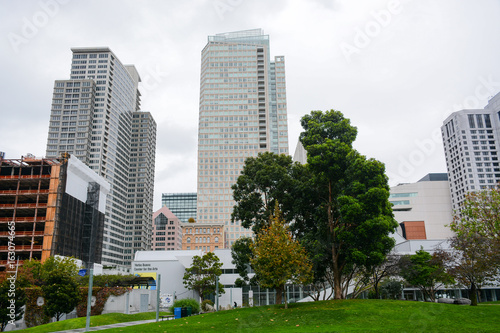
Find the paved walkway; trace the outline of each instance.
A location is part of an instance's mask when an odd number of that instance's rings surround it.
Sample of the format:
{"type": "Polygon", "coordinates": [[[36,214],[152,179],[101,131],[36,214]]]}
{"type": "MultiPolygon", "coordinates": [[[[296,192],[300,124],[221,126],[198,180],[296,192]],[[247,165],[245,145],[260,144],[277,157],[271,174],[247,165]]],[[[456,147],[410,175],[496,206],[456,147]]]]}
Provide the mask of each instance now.
{"type": "MultiPolygon", "coordinates": [[[[149,323],[156,322],[156,319],[153,319],[149,320],[135,321],[119,323],[101,326],[90,327],[88,331],[98,331],[107,329],[124,327],[143,324],[149,323]]],[[[69,332],[85,332],[85,328],[78,328],[80,329],[67,330],[54,332],[54,333],[69,332]]]]}

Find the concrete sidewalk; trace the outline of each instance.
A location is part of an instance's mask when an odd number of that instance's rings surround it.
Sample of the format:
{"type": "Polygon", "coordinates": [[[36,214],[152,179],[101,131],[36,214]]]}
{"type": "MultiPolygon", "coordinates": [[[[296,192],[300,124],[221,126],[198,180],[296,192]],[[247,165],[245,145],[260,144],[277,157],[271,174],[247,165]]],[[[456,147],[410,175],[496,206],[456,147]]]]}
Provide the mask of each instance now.
{"type": "MultiPolygon", "coordinates": [[[[90,327],[88,331],[97,331],[109,329],[113,328],[117,328],[131,326],[143,324],[156,322],[156,319],[153,319],[149,320],[135,321],[119,323],[101,326],[90,327]]],[[[54,332],[54,333],[69,332],[85,332],[85,328],[78,328],[80,329],[67,330],[54,332]]]]}

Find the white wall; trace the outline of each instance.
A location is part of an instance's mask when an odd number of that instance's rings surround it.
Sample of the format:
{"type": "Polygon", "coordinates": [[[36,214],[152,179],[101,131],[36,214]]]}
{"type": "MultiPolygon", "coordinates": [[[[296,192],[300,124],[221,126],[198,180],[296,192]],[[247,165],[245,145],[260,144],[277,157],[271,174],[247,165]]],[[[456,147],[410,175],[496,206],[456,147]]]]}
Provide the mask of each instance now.
{"type": "Polygon", "coordinates": [[[89,182],[96,182],[100,185],[99,202],[99,211],[103,213],[105,212],[106,201],[107,195],[110,190],[110,185],[104,178],[100,176],[82,162],[72,155],[68,161],[66,192],[70,195],[83,202],[86,202],[87,198],[87,190],[89,182]]]}

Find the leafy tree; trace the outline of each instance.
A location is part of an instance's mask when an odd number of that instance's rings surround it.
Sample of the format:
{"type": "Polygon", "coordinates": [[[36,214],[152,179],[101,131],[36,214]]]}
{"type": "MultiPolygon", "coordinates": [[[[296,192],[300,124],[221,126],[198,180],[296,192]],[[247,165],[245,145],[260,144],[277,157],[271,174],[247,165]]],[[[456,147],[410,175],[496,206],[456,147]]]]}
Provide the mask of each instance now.
{"type": "Polygon", "coordinates": [[[442,251],[438,252],[446,261],[448,265],[448,273],[454,277],[459,284],[468,287],[469,291],[469,296],[472,306],[476,306],[478,302],[478,291],[482,285],[488,282],[493,282],[497,279],[500,265],[500,254],[495,241],[477,234],[472,234],[453,237],[450,242],[453,249],[452,251],[442,251]]]}
{"type": "Polygon", "coordinates": [[[36,260],[31,260],[24,263],[19,275],[26,286],[41,286],[45,303],[44,310],[46,315],[53,317],[58,321],[63,314],[71,312],[75,308],[78,303],[79,298],[78,279],[78,268],[74,258],[52,256],[42,263],[36,260]]]}
{"type": "Polygon", "coordinates": [[[241,174],[238,178],[236,183],[232,186],[233,192],[233,197],[236,203],[233,208],[232,221],[240,220],[243,227],[248,228],[252,228],[255,234],[258,234],[269,222],[274,209],[275,203],[279,202],[283,217],[286,222],[290,222],[297,219],[301,211],[298,206],[297,196],[299,188],[299,182],[306,171],[305,167],[298,163],[294,163],[291,157],[283,154],[276,154],[269,152],[259,153],[258,157],[250,157],[245,160],[245,164],[241,174]]]}
{"type": "MultiPolygon", "coordinates": [[[[387,279],[381,283],[380,288],[381,294],[386,298],[393,299],[397,299],[401,297],[401,295],[403,288],[401,281],[391,279],[387,279]]],[[[378,294],[376,298],[380,298],[378,296],[378,294]]]]}
{"type": "Polygon", "coordinates": [[[370,272],[369,270],[370,281],[373,287],[375,294],[375,298],[379,299],[380,293],[381,282],[389,277],[399,275],[399,264],[400,256],[396,255],[388,255],[384,261],[380,265],[372,267],[370,272]]]}
{"type": "MultiPolygon", "coordinates": [[[[259,281],[261,286],[269,288],[275,288],[277,292],[277,298],[276,303],[281,304],[281,295],[287,282],[302,284],[306,284],[312,280],[312,266],[309,261],[306,252],[299,242],[293,239],[280,213],[277,202],[276,202],[274,216],[270,219],[270,223],[257,237],[255,243],[251,245],[253,256],[250,260],[252,265],[259,277],[259,281]]],[[[285,295],[285,308],[287,308],[287,300],[285,295]]]]}
{"type": "MultiPolygon", "coordinates": [[[[190,268],[186,268],[186,271],[183,277],[183,283],[188,289],[197,291],[202,299],[207,296],[216,292],[216,282],[218,278],[222,273],[222,264],[214,253],[209,252],[201,257],[199,256],[194,256],[192,264],[190,268]]],[[[220,284],[219,287],[219,294],[223,294],[224,290],[220,284]]]]}
{"type": "Polygon", "coordinates": [[[438,284],[449,284],[453,283],[453,277],[446,272],[445,264],[439,255],[433,255],[423,250],[418,250],[415,255],[408,255],[401,257],[399,264],[401,275],[408,283],[420,289],[425,300],[434,301],[438,284]]]}
{"type": "Polygon", "coordinates": [[[500,187],[497,186],[496,188],[477,192],[469,192],[466,196],[459,214],[456,214],[453,221],[449,227],[460,237],[464,237],[476,234],[482,237],[490,239],[500,245],[500,187]]]}
{"type": "Polygon", "coordinates": [[[8,276],[3,275],[1,278],[4,280],[0,282],[0,330],[3,332],[9,323],[9,322],[13,322],[21,319],[24,312],[23,307],[26,302],[26,298],[22,288],[19,280],[13,279],[14,275],[8,276]]]}
{"type": "Polygon", "coordinates": [[[80,292],[75,277],[69,276],[60,271],[54,270],[48,274],[47,279],[42,287],[42,289],[45,301],[45,306],[44,308],[45,314],[51,317],[55,317],[58,322],[63,314],[71,312],[77,305],[79,301],[80,292]]]}
{"type": "Polygon", "coordinates": [[[397,226],[397,222],[393,219],[392,208],[388,200],[389,190],[384,165],[378,161],[365,158],[351,147],[358,131],[339,111],[331,110],[326,112],[314,111],[302,118],[301,123],[305,131],[301,133],[300,139],[307,152],[307,163],[312,176],[311,196],[314,196],[310,218],[297,221],[296,231],[310,243],[314,240],[318,240],[319,244],[318,248],[322,249],[321,260],[328,260],[333,280],[334,298],[339,299],[346,296],[347,288],[342,288],[343,281],[348,280],[353,276],[352,272],[358,269],[372,267],[380,264],[394,245],[394,241],[389,235],[397,226]]]}
{"type": "Polygon", "coordinates": [[[235,265],[236,269],[241,277],[241,279],[237,281],[238,286],[242,286],[249,282],[248,271],[249,266],[250,268],[250,261],[252,257],[252,252],[251,247],[253,243],[253,239],[249,237],[241,237],[234,242],[231,248],[232,263],[235,265]]]}
{"type": "Polygon", "coordinates": [[[499,271],[500,265],[500,186],[492,189],[467,193],[460,212],[454,216],[454,220],[450,225],[451,230],[457,235],[450,241],[454,250],[450,254],[450,272],[463,286],[469,286],[471,305],[477,305],[477,291],[483,283],[494,280],[499,271]]]}

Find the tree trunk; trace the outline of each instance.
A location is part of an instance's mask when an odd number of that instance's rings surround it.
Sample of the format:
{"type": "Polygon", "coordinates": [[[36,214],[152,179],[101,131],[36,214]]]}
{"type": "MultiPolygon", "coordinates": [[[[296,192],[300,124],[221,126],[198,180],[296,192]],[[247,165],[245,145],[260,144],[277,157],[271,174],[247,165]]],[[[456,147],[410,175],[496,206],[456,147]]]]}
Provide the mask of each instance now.
{"type": "Polygon", "coordinates": [[[329,190],[329,194],[327,210],[327,216],[331,234],[332,238],[332,266],[334,281],[333,289],[334,293],[334,299],[342,299],[342,295],[341,274],[340,269],[338,263],[338,255],[337,250],[335,247],[335,236],[334,225],[333,206],[333,202],[332,185],[330,180],[328,184],[329,190]]]}
{"type": "Polygon", "coordinates": [[[289,308],[287,306],[287,295],[286,288],[285,288],[283,293],[284,297],[283,295],[285,302],[284,300],[285,308],[285,309],[289,308]]]}
{"type": "Polygon", "coordinates": [[[343,297],[342,292],[341,277],[341,273],[339,267],[338,267],[336,251],[335,246],[332,246],[332,250],[333,268],[334,283],[333,287],[334,291],[334,299],[342,299],[343,297]]]}
{"type": "Polygon", "coordinates": [[[378,282],[375,282],[373,288],[374,286],[375,295],[375,299],[379,299],[379,289],[378,282]]]}
{"type": "Polygon", "coordinates": [[[278,286],[276,289],[276,304],[278,304],[278,305],[282,303],[282,296],[283,288],[285,287],[281,286],[278,286]]]}
{"type": "Polygon", "coordinates": [[[477,298],[477,289],[475,283],[471,283],[471,284],[470,294],[471,306],[476,306],[478,305],[477,298]]]}

